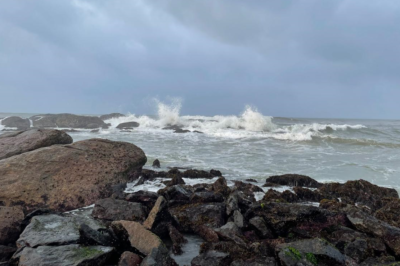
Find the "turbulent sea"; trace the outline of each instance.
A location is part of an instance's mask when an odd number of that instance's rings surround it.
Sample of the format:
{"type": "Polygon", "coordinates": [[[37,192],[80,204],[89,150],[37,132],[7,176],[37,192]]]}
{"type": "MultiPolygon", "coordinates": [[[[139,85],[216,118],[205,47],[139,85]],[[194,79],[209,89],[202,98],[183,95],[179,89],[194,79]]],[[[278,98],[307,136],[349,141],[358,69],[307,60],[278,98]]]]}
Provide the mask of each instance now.
{"type": "MultiPolygon", "coordinates": [[[[170,167],[185,167],[209,170],[218,168],[228,180],[241,180],[252,178],[263,184],[268,176],[280,174],[294,173],[307,175],[321,182],[344,182],[348,180],[363,179],[381,186],[390,187],[400,190],[400,120],[364,120],[287,118],[266,116],[247,106],[241,115],[223,116],[186,116],[180,114],[180,106],[158,103],[158,114],[151,116],[129,114],[125,117],[111,119],[104,121],[113,125],[108,129],[101,129],[97,134],[84,129],[69,133],[75,141],[92,138],[105,138],[113,140],[131,142],[143,149],[149,159],[146,167],[151,168],[151,164],[155,158],[160,160],[163,168],[170,167]],[[122,122],[136,121],[141,125],[130,132],[122,132],[115,127],[122,122]],[[168,125],[180,125],[184,129],[200,131],[204,134],[194,133],[179,134],[169,130],[162,130],[168,125]]],[[[0,113],[0,118],[15,115],[28,118],[34,114],[10,114],[0,113]]],[[[146,189],[157,190],[161,184],[157,182],[147,185],[146,189]]],[[[0,131],[5,128],[0,124],[0,131]]]]}

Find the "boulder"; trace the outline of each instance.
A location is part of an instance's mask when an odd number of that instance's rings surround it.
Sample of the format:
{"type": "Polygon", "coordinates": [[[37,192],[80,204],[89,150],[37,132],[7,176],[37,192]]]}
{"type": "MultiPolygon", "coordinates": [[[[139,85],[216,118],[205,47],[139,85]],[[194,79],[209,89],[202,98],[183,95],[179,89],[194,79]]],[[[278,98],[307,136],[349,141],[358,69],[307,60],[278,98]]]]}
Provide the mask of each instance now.
{"type": "Polygon", "coordinates": [[[236,225],[237,226],[239,227],[237,228],[241,228],[245,227],[245,221],[243,216],[241,212],[237,210],[235,210],[233,214],[233,220],[236,225]]]}
{"type": "Polygon", "coordinates": [[[112,233],[106,229],[102,228],[96,230],[85,224],[81,224],[79,228],[80,238],[79,243],[84,245],[87,246],[93,245],[110,246],[118,246],[118,240],[114,238],[112,233]]]}
{"type": "Polygon", "coordinates": [[[155,168],[160,168],[161,166],[160,165],[160,161],[157,159],[153,161],[152,167],[155,168]]]}
{"type": "Polygon", "coordinates": [[[17,253],[13,258],[15,261],[19,261],[19,266],[30,266],[47,265],[68,266],[89,265],[104,266],[112,254],[115,248],[100,246],[81,246],[77,244],[70,244],[72,245],[56,246],[42,246],[35,248],[26,247],[22,251],[17,253]]]}
{"type": "Polygon", "coordinates": [[[158,191],[158,194],[164,196],[165,199],[169,201],[169,202],[171,206],[171,202],[177,203],[181,203],[185,204],[189,202],[192,192],[181,185],[174,185],[158,191]]]}
{"type": "Polygon", "coordinates": [[[146,255],[150,254],[153,248],[165,247],[163,243],[159,237],[148,230],[142,225],[140,223],[131,221],[113,221],[111,226],[115,233],[122,239],[128,239],[131,246],[146,255]]]}
{"type": "Polygon", "coordinates": [[[17,248],[26,247],[30,247],[34,248],[39,246],[54,245],[65,245],[78,243],[80,239],[80,234],[79,229],[81,224],[85,224],[95,230],[103,227],[102,224],[85,216],[63,216],[52,214],[48,215],[34,216],[29,224],[22,233],[17,241],[17,248]]]}
{"type": "Polygon", "coordinates": [[[314,239],[302,240],[285,244],[281,244],[276,247],[277,254],[280,261],[282,265],[288,266],[305,265],[318,265],[322,266],[341,265],[346,265],[346,257],[336,249],[336,248],[326,241],[318,238],[314,239]]]}
{"type": "Polygon", "coordinates": [[[192,228],[193,232],[199,236],[204,240],[208,242],[217,242],[219,241],[219,237],[216,231],[215,231],[207,226],[203,225],[198,225],[200,226],[194,227],[192,228]]]}
{"type": "Polygon", "coordinates": [[[184,232],[192,232],[193,228],[197,227],[201,225],[207,226],[211,228],[218,228],[224,225],[226,221],[226,207],[224,203],[200,203],[195,204],[190,204],[182,206],[173,207],[169,209],[171,214],[179,226],[179,229],[184,232]]]}
{"type": "Polygon", "coordinates": [[[192,131],[188,130],[181,129],[177,129],[173,132],[176,133],[189,133],[192,131]]]}
{"type": "Polygon", "coordinates": [[[232,261],[232,259],[230,255],[226,253],[215,251],[208,251],[196,257],[191,261],[191,266],[229,266],[232,261]]]}
{"type": "Polygon", "coordinates": [[[399,198],[398,192],[395,189],[380,187],[370,183],[370,182],[363,180],[357,180],[355,181],[348,181],[344,184],[336,183],[332,183],[324,184],[319,190],[322,195],[328,195],[324,198],[334,197],[341,198],[344,203],[353,204],[360,204],[365,205],[372,209],[372,210],[376,210],[383,207],[385,202],[382,200],[387,197],[399,198]]]}
{"type": "Polygon", "coordinates": [[[32,130],[23,131],[1,135],[0,136],[0,160],[16,155],[44,147],[46,147],[57,144],[69,144],[73,142],[72,138],[67,134],[63,132],[58,130],[36,129],[30,129],[32,130]]]}
{"type": "Polygon", "coordinates": [[[225,178],[222,176],[216,180],[212,186],[212,190],[216,193],[218,193],[225,196],[229,195],[229,194],[231,191],[229,187],[227,186],[227,182],[225,178]]]}
{"type": "Polygon", "coordinates": [[[374,215],[374,216],[380,220],[384,221],[389,224],[393,226],[398,227],[400,228],[400,199],[394,198],[389,198],[391,199],[387,199],[383,207],[376,211],[374,215]]]}
{"type": "Polygon", "coordinates": [[[276,266],[278,265],[274,257],[262,257],[262,258],[258,258],[247,260],[236,260],[231,263],[231,266],[276,266]]]}
{"type": "Polygon", "coordinates": [[[109,114],[102,115],[101,114],[100,119],[104,121],[104,120],[108,120],[114,118],[125,117],[125,115],[120,113],[111,113],[109,114]]]}
{"type": "Polygon", "coordinates": [[[136,122],[127,122],[119,124],[116,128],[124,130],[131,129],[138,127],[139,127],[140,124],[136,122]]]}
{"type": "Polygon", "coordinates": [[[170,215],[167,209],[167,202],[164,197],[160,196],[157,200],[154,206],[150,212],[146,220],[144,221],[143,226],[151,231],[159,221],[166,221],[170,220],[170,215]]]}
{"type": "Polygon", "coordinates": [[[366,240],[364,239],[357,239],[350,243],[345,247],[345,252],[344,254],[350,257],[356,261],[358,263],[359,263],[365,259],[368,255],[368,244],[366,240]]]}
{"type": "Polygon", "coordinates": [[[170,239],[171,239],[173,246],[172,245],[172,250],[175,255],[179,255],[183,253],[182,250],[182,245],[185,243],[187,243],[187,241],[183,236],[174,226],[170,224],[168,228],[169,234],[170,239]]]}
{"type": "Polygon", "coordinates": [[[309,177],[304,175],[292,174],[284,174],[286,175],[282,175],[272,176],[268,178],[267,178],[266,182],[280,185],[293,186],[309,187],[314,188],[318,188],[322,186],[322,184],[313,179],[309,177]]]}
{"type": "Polygon", "coordinates": [[[168,172],[172,174],[177,174],[183,176],[181,177],[190,178],[205,178],[210,179],[214,177],[214,175],[209,172],[203,170],[189,169],[183,172],[184,173],[179,172],[179,169],[177,172],[177,169],[172,169],[168,172]]]}
{"type": "Polygon", "coordinates": [[[119,260],[118,266],[138,266],[141,264],[142,260],[137,254],[127,251],[125,251],[121,256],[119,260]]]}
{"type": "Polygon", "coordinates": [[[314,191],[306,188],[300,187],[294,187],[293,190],[296,194],[298,201],[303,201],[320,202],[324,197],[323,195],[318,192],[320,191],[314,191]]]}
{"type": "Polygon", "coordinates": [[[154,192],[140,190],[131,194],[128,194],[125,199],[130,202],[135,202],[140,203],[147,207],[148,209],[152,209],[155,203],[158,198],[158,194],[154,192]]]}
{"type": "Polygon", "coordinates": [[[273,234],[266,224],[264,219],[261,217],[258,216],[254,217],[249,220],[249,224],[253,226],[259,233],[262,238],[270,238],[270,239],[274,238],[273,234]]]}
{"type": "Polygon", "coordinates": [[[169,256],[169,252],[168,249],[163,246],[159,246],[161,247],[153,248],[151,251],[143,260],[141,264],[141,266],[178,266],[174,260],[169,256]]]}
{"type": "Polygon", "coordinates": [[[82,116],[71,114],[44,114],[42,115],[36,115],[30,118],[32,121],[34,127],[45,128],[49,127],[54,128],[58,127],[61,128],[82,128],[86,129],[103,128],[108,128],[107,124],[105,124],[103,120],[98,117],[92,116],[82,116]]]}
{"type": "Polygon", "coordinates": [[[196,192],[191,195],[190,200],[191,203],[198,203],[217,202],[224,202],[224,197],[219,193],[217,193],[209,191],[204,191],[206,192],[196,192]]]}
{"type": "Polygon", "coordinates": [[[147,213],[144,208],[144,206],[140,203],[129,202],[124,200],[120,200],[109,198],[101,199],[96,202],[92,214],[94,218],[112,221],[122,220],[143,222],[147,218],[147,213]]]}
{"type": "Polygon", "coordinates": [[[17,249],[14,247],[0,245],[0,262],[4,262],[9,261],[9,260],[13,255],[16,251],[17,249]]]}
{"type": "Polygon", "coordinates": [[[19,117],[13,116],[12,117],[8,117],[2,120],[1,123],[3,126],[8,127],[17,128],[17,130],[28,130],[26,129],[30,128],[30,123],[29,119],[24,119],[19,117]]]}
{"type": "Polygon", "coordinates": [[[14,244],[18,238],[21,231],[21,227],[20,226],[24,218],[24,213],[20,207],[6,207],[0,206],[0,245],[14,244]]]}
{"type": "Polygon", "coordinates": [[[68,211],[93,204],[96,200],[110,196],[113,192],[113,185],[128,182],[130,174],[144,165],[147,159],[143,151],[131,143],[117,142],[101,139],[91,139],[73,143],[69,145],[56,145],[17,155],[0,161],[0,202],[7,206],[22,205],[28,211],[42,207],[62,211],[68,211]]]}

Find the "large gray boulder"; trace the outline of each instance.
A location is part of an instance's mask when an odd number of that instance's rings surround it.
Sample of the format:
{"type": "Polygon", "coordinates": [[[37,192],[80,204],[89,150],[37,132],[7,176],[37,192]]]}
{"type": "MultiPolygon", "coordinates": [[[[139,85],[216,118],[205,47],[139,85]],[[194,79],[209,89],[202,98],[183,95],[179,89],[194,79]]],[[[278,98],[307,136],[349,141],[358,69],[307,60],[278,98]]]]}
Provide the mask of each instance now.
{"type": "Polygon", "coordinates": [[[13,260],[19,262],[18,266],[58,265],[56,266],[74,266],[93,265],[100,266],[105,265],[108,258],[112,255],[114,248],[101,246],[81,246],[77,244],[71,244],[73,245],[57,246],[42,246],[35,248],[26,247],[21,251],[14,255],[13,260]]]}
{"type": "Polygon", "coordinates": [[[26,152],[34,150],[39,148],[46,147],[57,144],[71,144],[73,141],[69,135],[64,132],[58,130],[40,129],[32,129],[30,130],[17,132],[0,135],[0,160],[6,158],[26,152]]]}
{"type": "Polygon", "coordinates": [[[46,128],[50,127],[51,128],[82,128],[86,129],[103,128],[108,128],[107,124],[100,118],[95,116],[82,116],[71,114],[44,114],[42,115],[36,115],[31,117],[32,122],[34,127],[46,128]]]}
{"type": "Polygon", "coordinates": [[[127,182],[131,174],[142,167],[146,163],[147,159],[143,151],[133,144],[122,142],[117,142],[101,139],[82,140],[69,145],[55,145],[14,156],[0,161],[0,200],[5,206],[22,205],[28,211],[39,208],[47,208],[60,211],[67,211],[90,205],[102,198],[109,197],[113,194],[113,189],[116,185],[127,182]]]}
{"type": "Polygon", "coordinates": [[[19,130],[25,130],[29,128],[30,127],[30,123],[29,119],[25,119],[15,116],[11,116],[13,117],[8,117],[2,120],[1,123],[3,125],[6,127],[16,128],[19,130]]]}

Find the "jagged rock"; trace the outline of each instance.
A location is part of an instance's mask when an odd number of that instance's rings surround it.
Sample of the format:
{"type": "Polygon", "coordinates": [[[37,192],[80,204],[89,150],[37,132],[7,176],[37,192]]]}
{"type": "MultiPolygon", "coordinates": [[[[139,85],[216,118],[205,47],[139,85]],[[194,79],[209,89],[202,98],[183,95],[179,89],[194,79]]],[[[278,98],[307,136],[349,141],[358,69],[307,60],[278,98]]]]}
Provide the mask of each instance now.
{"type": "Polygon", "coordinates": [[[268,202],[286,202],[286,200],[282,197],[282,193],[279,192],[275,190],[271,189],[269,189],[265,194],[262,200],[268,202]]]}
{"type": "Polygon", "coordinates": [[[340,202],[336,200],[332,200],[324,199],[320,201],[320,203],[319,207],[327,210],[332,211],[338,212],[347,207],[348,205],[344,203],[340,202]]]}
{"type": "Polygon", "coordinates": [[[153,161],[152,167],[155,168],[160,168],[161,166],[160,165],[160,161],[157,159],[153,161]]]}
{"type": "Polygon", "coordinates": [[[140,203],[147,207],[148,209],[152,209],[154,205],[158,198],[158,194],[154,192],[146,191],[141,190],[128,195],[125,198],[127,201],[140,203]]]}
{"type": "Polygon", "coordinates": [[[274,238],[273,234],[266,224],[264,219],[261,217],[257,216],[250,219],[249,222],[261,235],[262,238],[274,238]]]}
{"type": "Polygon", "coordinates": [[[281,196],[286,202],[293,203],[298,201],[298,199],[297,195],[288,190],[286,190],[281,193],[281,196]]]}
{"type": "Polygon", "coordinates": [[[127,122],[119,124],[116,128],[125,130],[128,129],[132,129],[140,126],[140,124],[136,122],[127,122]]]}
{"type": "Polygon", "coordinates": [[[73,245],[55,246],[41,246],[37,248],[25,247],[22,251],[17,253],[13,258],[15,261],[19,261],[19,266],[30,266],[47,265],[68,266],[91,265],[101,266],[106,264],[107,260],[112,254],[115,248],[100,246],[81,246],[77,244],[71,244],[73,245]]]}
{"type": "Polygon", "coordinates": [[[108,128],[104,121],[98,117],[90,116],[82,116],[70,114],[44,114],[42,115],[36,115],[31,117],[32,122],[34,127],[45,128],[51,127],[52,128],[60,127],[61,128],[83,128],[87,129],[102,128],[108,128]]]}
{"type": "Polygon", "coordinates": [[[300,201],[306,201],[319,202],[325,197],[322,195],[317,191],[313,191],[309,189],[301,187],[294,187],[293,189],[297,196],[297,199],[300,201]]]}
{"type": "Polygon", "coordinates": [[[101,114],[100,119],[104,121],[104,120],[108,120],[114,118],[125,117],[125,115],[120,113],[111,113],[109,114],[102,115],[101,114]]]}
{"type": "Polygon", "coordinates": [[[370,258],[369,258],[364,261],[359,265],[361,266],[396,266],[397,264],[395,258],[391,256],[382,256],[384,257],[370,258]]]}
{"type": "Polygon", "coordinates": [[[173,244],[172,249],[172,250],[175,255],[179,255],[183,253],[182,250],[182,245],[185,243],[187,243],[187,241],[183,236],[174,226],[170,224],[168,228],[169,233],[169,237],[170,237],[173,244]]]}
{"type": "Polygon", "coordinates": [[[167,209],[167,202],[164,197],[160,196],[157,200],[154,206],[150,212],[146,220],[144,221],[143,226],[148,229],[151,230],[155,228],[155,225],[161,221],[166,221],[170,220],[170,215],[167,209]]]}
{"type": "Polygon", "coordinates": [[[176,170],[172,169],[169,172],[169,173],[174,174],[179,174],[183,177],[188,178],[205,178],[210,179],[214,177],[212,173],[203,170],[189,169],[185,171],[182,173],[176,170]]]}
{"type": "Polygon", "coordinates": [[[224,201],[224,197],[219,193],[209,192],[211,191],[207,191],[203,192],[197,192],[192,194],[190,198],[190,202],[193,203],[199,203],[218,202],[222,202],[224,201]]]}
{"type": "Polygon", "coordinates": [[[212,190],[216,193],[220,193],[221,195],[226,196],[231,192],[230,188],[227,186],[227,182],[225,178],[222,176],[216,180],[212,186],[212,190]]]}
{"type": "Polygon", "coordinates": [[[1,123],[3,125],[6,127],[18,128],[16,129],[18,130],[28,130],[26,129],[30,128],[30,123],[29,119],[24,119],[19,117],[13,116],[12,117],[8,117],[2,120],[1,123]]]}
{"type": "Polygon", "coordinates": [[[69,145],[55,145],[14,156],[0,161],[0,202],[7,206],[14,205],[23,205],[27,212],[39,208],[47,208],[62,211],[68,211],[93,204],[98,199],[111,196],[113,192],[112,185],[128,182],[130,174],[144,165],[147,159],[143,151],[131,143],[117,142],[101,139],[82,140],[69,145]]]}
{"type": "Polygon", "coordinates": [[[238,235],[242,235],[242,233],[238,226],[233,222],[228,222],[223,226],[215,230],[219,233],[220,233],[225,236],[229,236],[238,235]]]}
{"type": "Polygon", "coordinates": [[[158,191],[158,194],[161,195],[170,202],[172,201],[176,203],[184,203],[182,204],[188,203],[192,194],[192,192],[186,189],[181,185],[174,185],[158,191]]]}
{"type": "Polygon", "coordinates": [[[188,130],[181,129],[177,129],[173,132],[176,133],[189,133],[192,131],[188,130]]]}
{"type": "Polygon", "coordinates": [[[138,266],[141,264],[142,260],[137,254],[127,251],[125,251],[121,256],[119,261],[118,266],[138,266]]]}
{"type": "Polygon", "coordinates": [[[231,266],[277,266],[277,262],[276,262],[275,258],[271,257],[262,257],[264,258],[259,258],[247,260],[246,261],[242,260],[236,260],[231,263],[231,266]]]}
{"type": "Polygon", "coordinates": [[[367,181],[363,180],[357,180],[355,181],[348,181],[344,184],[336,183],[331,183],[325,184],[319,188],[320,193],[329,197],[341,198],[344,203],[353,204],[360,204],[365,205],[372,209],[372,210],[376,210],[383,207],[384,203],[383,198],[388,197],[399,198],[398,192],[394,189],[389,188],[385,188],[374,185],[367,181]]]}
{"type": "Polygon", "coordinates": [[[237,227],[238,226],[239,228],[243,228],[245,225],[245,221],[243,216],[241,212],[237,210],[235,210],[233,214],[233,220],[237,227]]]}
{"type": "Polygon", "coordinates": [[[173,207],[169,209],[171,214],[179,226],[180,230],[184,232],[191,232],[193,228],[203,225],[207,226],[211,228],[216,228],[220,227],[225,224],[226,219],[225,215],[226,207],[224,203],[205,203],[203,204],[190,204],[182,206],[173,207]]]}
{"type": "Polygon", "coordinates": [[[128,239],[132,247],[135,248],[145,255],[149,255],[153,248],[165,247],[163,243],[159,237],[148,230],[142,225],[140,223],[131,221],[113,221],[111,226],[115,233],[122,239],[128,239]]]}
{"type": "Polygon", "coordinates": [[[31,130],[23,131],[1,135],[0,136],[0,160],[16,155],[20,154],[40,148],[50,146],[56,144],[69,144],[73,141],[71,137],[65,133],[58,130],[32,129],[31,130]]]}
{"type": "Polygon", "coordinates": [[[200,226],[194,227],[192,228],[193,232],[199,236],[203,239],[208,242],[218,242],[219,240],[218,234],[212,229],[207,226],[203,225],[198,225],[200,226]]]}
{"type": "Polygon", "coordinates": [[[245,195],[247,199],[254,202],[255,201],[254,194],[256,192],[264,192],[263,189],[254,184],[246,183],[239,181],[235,181],[234,188],[235,189],[239,191],[245,195]]]}
{"type": "Polygon", "coordinates": [[[384,206],[375,212],[374,216],[380,220],[384,221],[391,225],[396,227],[400,227],[400,199],[395,198],[392,198],[385,200],[384,206]]]}
{"type": "Polygon", "coordinates": [[[24,218],[24,213],[20,207],[6,207],[0,206],[0,245],[6,245],[11,243],[15,243],[18,238],[21,231],[21,227],[20,226],[24,218]]]}
{"type": "Polygon", "coordinates": [[[95,230],[89,226],[85,224],[81,224],[79,228],[80,238],[79,243],[84,245],[87,246],[93,245],[110,246],[117,246],[118,242],[112,235],[109,231],[104,229],[100,231],[99,230],[95,230]]]}
{"type": "Polygon", "coordinates": [[[311,178],[307,176],[294,174],[286,174],[284,175],[272,176],[268,178],[267,178],[266,182],[280,185],[293,186],[309,187],[314,188],[318,188],[322,186],[322,184],[311,178]]]}
{"type": "Polygon", "coordinates": [[[171,181],[168,181],[164,182],[167,186],[182,185],[186,184],[185,183],[185,182],[182,178],[182,177],[177,175],[172,177],[171,181]]]}
{"type": "Polygon", "coordinates": [[[147,218],[147,213],[141,203],[129,202],[127,201],[108,198],[105,199],[101,199],[96,202],[92,214],[94,218],[112,221],[122,220],[143,222],[147,218]]]}
{"type": "Polygon", "coordinates": [[[364,239],[357,239],[352,242],[348,244],[345,248],[345,252],[344,254],[350,257],[356,261],[358,263],[359,263],[365,259],[368,255],[368,244],[366,240],[364,239]]]}
{"type": "Polygon", "coordinates": [[[175,261],[171,258],[170,258],[168,250],[163,246],[159,246],[161,247],[153,248],[151,251],[144,259],[141,264],[141,266],[178,266],[175,261]]]}
{"type": "Polygon", "coordinates": [[[201,254],[193,259],[191,263],[191,266],[229,266],[232,261],[232,259],[230,255],[229,254],[216,251],[208,251],[202,254],[201,254]]]}
{"type": "Polygon", "coordinates": [[[6,246],[0,245],[0,262],[5,262],[9,261],[9,260],[16,251],[17,249],[13,247],[6,246]]]}
{"type": "Polygon", "coordinates": [[[322,266],[341,265],[345,265],[347,258],[342,254],[334,247],[328,243],[328,242],[318,238],[312,239],[303,240],[285,244],[278,245],[276,249],[278,254],[278,257],[281,263],[286,266],[305,265],[318,265],[322,266]]]}
{"type": "Polygon", "coordinates": [[[210,175],[212,175],[214,177],[218,177],[222,176],[222,173],[218,170],[211,169],[210,171],[210,175]]]}
{"type": "Polygon", "coordinates": [[[63,216],[52,214],[46,215],[36,216],[32,218],[30,223],[22,233],[17,241],[17,248],[26,247],[30,247],[34,248],[39,246],[54,245],[61,245],[74,244],[79,242],[80,238],[79,228],[81,224],[86,224],[93,229],[96,230],[104,227],[102,224],[85,216],[63,216]]]}

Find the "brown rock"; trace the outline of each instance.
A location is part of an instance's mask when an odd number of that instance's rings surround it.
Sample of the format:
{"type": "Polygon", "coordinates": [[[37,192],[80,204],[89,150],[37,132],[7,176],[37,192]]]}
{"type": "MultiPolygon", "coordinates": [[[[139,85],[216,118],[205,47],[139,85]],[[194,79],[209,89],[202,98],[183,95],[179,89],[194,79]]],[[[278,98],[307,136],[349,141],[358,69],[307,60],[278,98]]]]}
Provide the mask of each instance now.
{"type": "Polygon", "coordinates": [[[266,182],[280,185],[293,186],[299,186],[306,187],[317,188],[322,186],[322,184],[311,178],[307,176],[295,174],[284,174],[286,175],[272,176],[268,178],[267,178],[266,182]]]}
{"type": "Polygon", "coordinates": [[[129,221],[116,221],[111,224],[112,229],[119,235],[126,235],[132,247],[135,248],[145,255],[149,255],[153,248],[158,248],[164,245],[160,238],[144,227],[144,226],[137,222],[129,221]]]}
{"type": "Polygon", "coordinates": [[[391,225],[400,228],[400,199],[393,198],[389,200],[388,199],[388,203],[386,203],[384,207],[375,212],[374,216],[379,219],[386,222],[391,225]]]}
{"type": "Polygon", "coordinates": [[[146,220],[144,221],[143,226],[148,229],[151,230],[158,221],[165,220],[165,216],[169,216],[166,209],[167,205],[167,202],[163,196],[160,196],[157,200],[154,206],[150,212],[146,220]]]}
{"type": "Polygon", "coordinates": [[[93,204],[98,199],[111,196],[113,185],[128,181],[130,173],[142,167],[147,159],[142,150],[133,144],[99,139],[91,139],[77,142],[73,144],[61,146],[57,145],[44,148],[8,158],[0,161],[0,202],[7,206],[23,205],[26,210],[30,210],[43,207],[55,210],[66,211],[93,204]]]}
{"type": "Polygon", "coordinates": [[[127,251],[125,251],[121,256],[119,261],[118,266],[139,266],[142,261],[142,260],[137,254],[127,251]]]}
{"type": "Polygon", "coordinates": [[[0,207],[0,245],[14,244],[18,238],[21,231],[20,225],[24,218],[23,210],[19,207],[0,207]]]}
{"type": "Polygon", "coordinates": [[[32,130],[23,131],[1,135],[0,138],[0,160],[16,155],[20,154],[40,148],[50,146],[56,144],[69,144],[73,142],[72,138],[67,134],[63,132],[58,130],[36,129],[30,129],[32,130]]]}
{"type": "Polygon", "coordinates": [[[229,195],[230,191],[231,191],[229,187],[227,186],[227,182],[225,178],[222,176],[216,180],[212,186],[212,190],[217,193],[219,193],[225,196],[229,195]]]}

